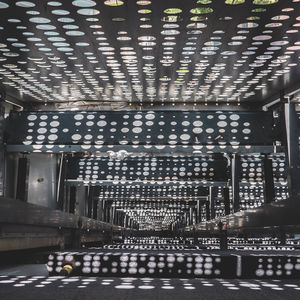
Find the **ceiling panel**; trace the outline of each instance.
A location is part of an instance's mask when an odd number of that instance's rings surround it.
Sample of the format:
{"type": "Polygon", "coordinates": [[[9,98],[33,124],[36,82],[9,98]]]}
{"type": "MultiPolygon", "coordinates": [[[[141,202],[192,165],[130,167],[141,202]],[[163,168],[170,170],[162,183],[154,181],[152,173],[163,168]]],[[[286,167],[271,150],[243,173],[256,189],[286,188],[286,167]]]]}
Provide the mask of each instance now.
{"type": "Polygon", "coordinates": [[[15,1],[1,0],[0,5],[0,78],[9,95],[25,101],[42,103],[65,102],[74,109],[74,103],[100,104],[106,102],[128,107],[133,104],[144,105],[163,106],[167,104],[216,104],[220,103],[235,104],[246,103],[256,105],[283,89],[293,85],[299,80],[299,55],[300,45],[298,29],[300,25],[299,0],[184,0],[144,1],[128,0],[94,1],[90,0],[66,1],[35,0],[27,1],[15,1]]]}

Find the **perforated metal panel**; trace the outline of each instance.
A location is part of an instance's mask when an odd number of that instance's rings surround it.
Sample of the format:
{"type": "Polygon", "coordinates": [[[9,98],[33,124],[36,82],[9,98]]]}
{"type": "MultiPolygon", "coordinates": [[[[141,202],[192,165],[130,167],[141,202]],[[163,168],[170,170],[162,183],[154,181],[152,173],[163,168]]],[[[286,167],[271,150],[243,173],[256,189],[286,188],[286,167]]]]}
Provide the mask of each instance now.
{"type": "Polygon", "coordinates": [[[73,158],[69,161],[68,172],[68,178],[72,179],[92,182],[100,180],[159,180],[164,181],[169,180],[174,181],[178,180],[197,181],[203,180],[220,181],[225,181],[228,179],[227,172],[227,160],[223,158],[216,159],[212,156],[203,156],[201,157],[141,157],[139,158],[131,157],[121,160],[113,159],[102,157],[87,157],[80,159],[73,158]]]}
{"type": "Polygon", "coordinates": [[[258,0],[240,1],[213,0],[209,2],[199,2],[191,0],[138,1],[134,0],[118,1],[119,5],[106,5],[107,1],[14,1],[2,0],[0,7],[0,64],[1,78],[9,93],[23,100],[39,102],[69,102],[66,106],[71,108],[74,102],[80,105],[86,100],[98,105],[104,101],[114,103],[130,104],[134,103],[160,105],[170,102],[174,104],[181,103],[246,103],[250,104],[261,101],[298,81],[299,75],[299,46],[298,42],[299,2],[294,0],[276,1],[262,1],[258,0]]]}
{"type": "Polygon", "coordinates": [[[161,150],[168,148],[170,152],[176,146],[193,146],[194,151],[201,151],[203,145],[212,151],[216,148],[219,153],[222,147],[230,146],[237,151],[240,146],[251,146],[271,146],[273,142],[272,132],[273,118],[271,112],[255,112],[251,113],[245,112],[193,112],[164,111],[132,112],[24,112],[12,114],[8,122],[8,137],[7,141],[9,145],[22,145],[23,149],[30,151],[67,151],[69,146],[78,146],[78,151],[106,151],[115,149],[107,146],[112,146],[133,149],[137,146],[142,145],[144,149],[149,151],[157,146],[161,150]]]}
{"type": "Polygon", "coordinates": [[[208,195],[208,188],[179,185],[166,186],[162,184],[160,185],[147,185],[149,184],[136,185],[116,184],[114,185],[103,186],[99,187],[99,197],[102,199],[140,199],[140,198],[145,199],[149,198],[156,199],[165,197],[171,199],[184,199],[189,198],[191,199],[199,197],[208,195]]]}

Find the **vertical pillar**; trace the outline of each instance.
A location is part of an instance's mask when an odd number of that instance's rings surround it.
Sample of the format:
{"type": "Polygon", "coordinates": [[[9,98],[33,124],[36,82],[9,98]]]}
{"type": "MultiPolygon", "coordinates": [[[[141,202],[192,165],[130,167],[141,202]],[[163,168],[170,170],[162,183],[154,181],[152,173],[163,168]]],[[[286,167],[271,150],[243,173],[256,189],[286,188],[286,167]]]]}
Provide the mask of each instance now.
{"type": "Polygon", "coordinates": [[[196,211],[196,224],[200,223],[201,221],[201,217],[200,208],[201,210],[200,200],[197,200],[196,211]]]}
{"type": "Polygon", "coordinates": [[[120,215],[120,223],[122,227],[125,227],[125,214],[123,211],[120,215]]]}
{"type": "Polygon", "coordinates": [[[275,201],[275,196],[274,179],[273,170],[272,159],[268,158],[268,156],[269,155],[265,154],[262,162],[264,171],[264,200],[265,204],[275,201]]]}
{"type": "Polygon", "coordinates": [[[119,214],[117,210],[115,210],[113,222],[114,225],[119,225],[119,214]]]}
{"type": "Polygon", "coordinates": [[[23,158],[19,158],[18,165],[17,187],[16,195],[16,199],[26,202],[27,202],[28,192],[28,188],[29,168],[29,159],[24,157],[23,158]]]}
{"type": "Polygon", "coordinates": [[[112,207],[111,205],[110,210],[110,217],[109,221],[112,225],[114,221],[115,210],[115,207],[112,207]]]}
{"type": "Polygon", "coordinates": [[[76,192],[76,188],[75,186],[71,186],[70,188],[69,199],[69,212],[73,214],[75,213],[76,201],[76,197],[77,193],[76,192]]]}
{"type": "Polygon", "coordinates": [[[129,218],[129,224],[128,224],[130,229],[132,229],[132,220],[133,219],[129,218]]]}
{"type": "Polygon", "coordinates": [[[191,206],[189,209],[189,220],[190,218],[189,226],[193,225],[193,209],[191,206]]]}
{"type": "Polygon", "coordinates": [[[224,188],[223,191],[224,202],[225,210],[225,215],[229,215],[230,213],[230,199],[229,188],[224,188]]]}
{"type": "Polygon", "coordinates": [[[94,199],[93,197],[93,203],[92,218],[96,220],[97,220],[98,214],[98,199],[94,199]]]}
{"type": "Polygon", "coordinates": [[[100,221],[104,221],[104,208],[103,199],[99,199],[98,202],[98,218],[100,221]]]}
{"type": "Polygon", "coordinates": [[[206,201],[206,221],[207,221],[211,220],[210,211],[210,202],[208,201],[206,201]]]}
{"type": "Polygon", "coordinates": [[[4,149],[4,109],[0,103],[0,196],[4,196],[4,182],[5,174],[4,176],[5,168],[4,149]]]}
{"type": "Polygon", "coordinates": [[[57,186],[57,209],[62,210],[64,209],[64,205],[66,192],[65,187],[65,183],[67,171],[67,161],[64,154],[62,154],[60,159],[59,170],[57,186]]]}
{"type": "Polygon", "coordinates": [[[65,187],[65,199],[63,207],[63,211],[65,212],[69,212],[70,202],[70,185],[66,184],[65,187]]]}
{"type": "Polygon", "coordinates": [[[211,219],[215,219],[216,215],[215,212],[215,208],[216,200],[218,193],[218,188],[213,186],[209,187],[209,197],[210,213],[210,217],[211,219]]]}
{"type": "Polygon", "coordinates": [[[298,127],[299,120],[296,112],[295,105],[296,104],[288,103],[284,105],[285,115],[286,139],[287,152],[288,176],[288,182],[290,198],[292,199],[296,196],[300,196],[300,182],[299,178],[300,172],[300,164],[299,141],[299,125],[298,127]]]}
{"type": "Polygon", "coordinates": [[[184,213],[184,217],[183,222],[184,222],[184,226],[185,228],[188,224],[187,223],[187,217],[186,213],[184,213]]]}
{"type": "Polygon", "coordinates": [[[240,211],[240,201],[239,190],[240,170],[240,158],[238,154],[233,154],[231,162],[231,164],[232,170],[231,168],[232,174],[232,189],[233,207],[234,213],[240,211]]]}
{"type": "Polygon", "coordinates": [[[88,194],[87,209],[87,217],[90,218],[92,217],[93,199],[94,193],[94,188],[93,186],[89,186],[88,190],[88,194]]]}
{"type": "Polygon", "coordinates": [[[109,223],[110,217],[110,209],[107,201],[105,201],[105,222],[109,223]]]}
{"type": "Polygon", "coordinates": [[[117,211],[117,224],[118,226],[122,226],[122,212],[121,211],[117,211]]]}

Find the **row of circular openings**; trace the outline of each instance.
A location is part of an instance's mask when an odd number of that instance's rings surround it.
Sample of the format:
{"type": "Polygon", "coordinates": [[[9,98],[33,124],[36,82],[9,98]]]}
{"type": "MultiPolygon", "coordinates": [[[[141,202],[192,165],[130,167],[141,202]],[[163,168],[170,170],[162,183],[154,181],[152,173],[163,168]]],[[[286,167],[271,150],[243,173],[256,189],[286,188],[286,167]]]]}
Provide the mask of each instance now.
{"type": "Polygon", "coordinates": [[[219,159],[215,159],[212,157],[186,157],[182,156],[180,157],[173,155],[175,156],[162,158],[156,157],[148,157],[132,156],[125,158],[122,162],[113,160],[108,157],[89,157],[89,156],[79,160],[79,165],[92,165],[100,163],[109,163],[111,167],[114,164],[119,165],[122,163],[130,164],[128,163],[135,163],[139,165],[144,164],[150,166],[155,166],[163,164],[165,165],[174,164],[181,164],[183,163],[191,165],[195,164],[195,166],[201,166],[199,165],[207,166],[207,163],[224,163],[226,160],[219,159]],[[203,165],[204,162],[206,165],[203,165]]]}
{"type": "MultiPolygon", "coordinates": [[[[94,1],[90,0],[76,0],[71,3],[75,6],[85,9],[94,7],[98,4],[94,1]]],[[[202,7],[191,9],[191,13],[196,14],[206,14],[212,12],[212,8],[202,7]]],[[[25,8],[32,8],[36,6],[35,3],[28,1],[17,1],[14,5],[25,8]]],[[[122,0],[105,0],[104,3],[105,5],[114,7],[118,6],[122,6],[125,2],[122,0]]],[[[279,0],[253,0],[253,4],[258,5],[267,5],[276,3],[279,0]]],[[[178,8],[168,8],[163,11],[167,14],[178,14],[182,12],[182,10],[178,8]]],[[[245,0],[225,0],[225,4],[233,5],[245,3],[245,0]]],[[[58,1],[49,1],[48,4],[50,6],[58,7],[62,5],[62,3],[58,1]]],[[[143,6],[150,5],[152,1],[146,1],[138,0],[136,3],[143,6]]],[[[6,2],[0,1],[0,9],[4,9],[10,7],[6,2]]],[[[197,4],[208,4],[212,2],[208,0],[198,0],[197,4]]],[[[150,13],[152,10],[146,10],[145,13],[150,13]]]]}
{"type": "MultiPolygon", "coordinates": [[[[213,9],[209,7],[203,6],[204,7],[199,7],[191,9],[190,12],[193,14],[197,15],[208,14],[213,12],[213,9]]],[[[278,0],[253,0],[253,4],[258,5],[268,5],[273,4],[278,2],[278,0]]],[[[167,14],[176,15],[182,13],[182,9],[178,8],[168,8],[164,10],[164,13],[167,14]]],[[[240,4],[245,3],[245,0],[225,0],[225,4],[232,5],[236,5],[240,4]]],[[[198,0],[197,4],[207,4],[211,3],[211,1],[205,0],[198,0]]]]}
{"type": "MultiPolygon", "coordinates": [[[[194,168],[199,168],[196,170],[200,171],[201,169],[209,167],[209,162],[203,162],[199,163],[195,162],[170,162],[170,163],[162,161],[161,163],[138,162],[134,161],[129,162],[125,161],[99,161],[95,162],[79,162],[79,168],[83,170],[89,170],[94,169],[92,170],[98,171],[101,165],[106,165],[110,171],[111,170],[116,168],[121,169],[124,171],[130,170],[134,170],[137,168],[141,169],[142,167],[145,171],[154,170],[170,170],[170,167],[176,168],[174,171],[179,170],[183,171],[191,167],[194,168]]],[[[220,166],[224,166],[225,162],[224,163],[220,166]]],[[[216,167],[220,167],[217,164],[216,167]]],[[[254,166],[249,166],[252,167],[254,166]]],[[[212,170],[214,169],[209,169],[212,170]]]]}
{"type": "MultiPolygon", "coordinates": [[[[136,120],[141,120],[145,117],[145,120],[151,121],[157,118],[159,119],[170,118],[169,114],[164,115],[164,114],[161,115],[150,112],[146,113],[137,113],[129,115],[130,114],[116,114],[116,118],[122,117],[123,119],[128,120],[132,118],[136,120]]],[[[193,118],[200,119],[204,118],[210,120],[217,118],[221,121],[225,121],[228,117],[232,121],[236,121],[240,120],[240,115],[232,113],[227,115],[216,112],[216,114],[210,114],[202,116],[195,114],[193,118]]],[[[109,117],[111,114],[103,115],[105,114],[99,115],[85,113],[83,114],[74,114],[73,118],[77,121],[81,121],[85,119],[85,118],[90,121],[97,119],[103,120],[109,117]]],[[[44,114],[39,115],[35,114],[30,114],[26,117],[28,121],[36,121],[39,119],[43,121],[47,121],[50,117],[54,120],[58,120],[61,115],[62,118],[64,114],[53,115],[52,116],[44,114]]],[[[183,113],[185,112],[179,114],[181,118],[188,119],[191,117],[189,113],[183,113]]],[[[171,118],[176,119],[178,116],[178,114],[174,114],[171,118]]],[[[197,124],[194,126],[200,126],[203,124],[197,124]]],[[[194,121],[197,122],[203,122],[199,121],[194,121]]],[[[189,121],[184,121],[187,122],[189,121]]],[[[248,126],[250,125],[245,125],[248,126]]]]}

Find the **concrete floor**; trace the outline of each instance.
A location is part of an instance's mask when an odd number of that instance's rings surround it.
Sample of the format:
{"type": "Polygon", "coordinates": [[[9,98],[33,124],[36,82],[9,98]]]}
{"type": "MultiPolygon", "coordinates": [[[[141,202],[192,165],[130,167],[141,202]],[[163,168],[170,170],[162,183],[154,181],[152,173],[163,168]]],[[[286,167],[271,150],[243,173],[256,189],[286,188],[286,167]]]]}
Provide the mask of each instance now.
{"type": "Polygon", "coordinates": [[[14,300],[18,299],[27,300],[39,299],[46,300],[75,299],[120,300],[124,299],[145,300],[151,299],[164,300],[186,300],[193,299],[202,300],[221,299],[258,300],[263,299],[282,300],[291,299],[300,300],[300,280],[233,280],[211,279],[172,279],[150,278],[109,278],[87,277],[49,277],[45,265],[21,265],[0,270],[0,300],[14,300]]]}

